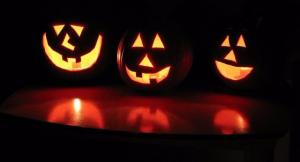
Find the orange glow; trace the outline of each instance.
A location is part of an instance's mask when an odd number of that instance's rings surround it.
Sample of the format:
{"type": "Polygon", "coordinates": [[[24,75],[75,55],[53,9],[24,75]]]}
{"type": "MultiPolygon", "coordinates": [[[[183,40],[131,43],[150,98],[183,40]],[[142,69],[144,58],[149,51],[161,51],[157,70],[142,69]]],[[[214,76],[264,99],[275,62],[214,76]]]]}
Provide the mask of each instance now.
{"type": "Polygon", "coordinates": [[[244,35],[240,35],[238,42],[237,41],[237,46],[246,48],[246,44],[244,39],[243,36],[244,35]]]}
{"type": "Polygon", "coordinates": [[[228,135],[236,133],[247,133],[247,132],[249,129],[249,124],[246,118],[242,116],[243,115],[234,110],[228,109],[224,109],[220,111],[216,113],[216,114],[214,117],[214,121],[213,121],[215,126],[220,129],[223,134],[227,134],[228,135]]]}
{"type": "Polygon", "coordinates": [[[142,61],[141,61],[139,65],[142,66],[149,67],[153,68],[154,67],[149,58],[147,54],[146,54],[142,61]]]}
{"type": "Polygon", "coordinates": [[[64,27],[66,25],[54,25],[53,27],[57,36],[58,36],[64,27]]]}
{"type": "Polygon", "coordinates": [[[80,38],[80,36],[84,28],[83,26],[73,25],[71,25],[71,26],[77,34],[80,38]]]}
{"type": "Polygon", "coordinates": [[[43,46],[46,54],[53,64],[62,69],[70,71],[78,71],[90,68],[91,66],[95,64],[99,56],[100,56],[102,43],[102,37],[103,36],[99,35],[96,43],[93,49],[89,52],[81,56],[81,61],[77,63],[75,58],[68,58],[67,61],[64,61],[62,55],[51,48],[48,42],[47,36],[46,33],[44,33],[43,38],[43,46]]]}
{"type": "Polygon", "coordinates": [[[157,33],[153,42],[152,47],[153,48],[159,48],[164,49],[165,48],[163,43],[158,33],[157,33]]]}
{"type": "Polygon", "coordinates": [[[70,100],[57,105],[53,108],[48,117],[48,121],[50,122],[64,124],[75,126],[84,126],[94,128],[104,128],[104,124],[100,109],[90,102],[82,100],[78,98],[74,99],[70,100]]]}
{"type": "Polygon", "coordinates": [[[133,47],[144,47],[143,43],[140,32],[137,37],[132,46],[133,47]]]}
{"type": "Polygon", "coordinates": [[[136,74],[136,72],[132,71],[126,66],[126,70],[127,74],[131,80],[141,84],[147,84],[149,85],[151,83],[150,80],[156,80],[157,83],[159,83],[164,80],[168,77],[169,73],[171,67],[169,66],[155,73],[142,73],[142,75],[141,77],[137,77],[136,74]]]}
{"type": "Polygon", "coordinates": [[[232,49],[226,56],[224,59],[227,60],[232,61],[236,63],[237,63],[235,55],[232,49]]]}
{"type": "Polygon", "coordinates": [[[221,46],[224,47],[231,47],[229,39],[229,35],[228,37],[227,35],[221,46]]]}
{"type": "Polygon", "coordinates": [[[170,127],[169,120],[166,114],[160,110],[156,109],[146,108],[140,107],[142,108],[133,109],[129,114],[127,120],[128,124],[132,126],[137,126],[139,131],[146,133],[150,133],[159,130],[164,131],[168,131],[170,127]]]}
{"type": "Polygon", "coordinates": [[[244,79],[246,77],[252,72],[253,68],[254,67],[239,67],[235,66],[220,62],[221,61],[215,61],[216,66],[221,75],[226,78],[232,80],[236,81],[244,79]]]}
{"type": "Polygon", "coordinates": [[[74,111],[78,113],[79,112],[80,112],[82,106],[81,105],[81,100],[79,98],[75,98],[73,101],[73,105],[74,111]]]}
{"type": "Polygon", "coordinates": [[[62,43],[62,46],[67,47],[65,48],[72,50],[70,51],[74,51],[75,47],[75,46],[69,43],[70,37],[68,34],[66,34],[64,39],[62,43]]]}

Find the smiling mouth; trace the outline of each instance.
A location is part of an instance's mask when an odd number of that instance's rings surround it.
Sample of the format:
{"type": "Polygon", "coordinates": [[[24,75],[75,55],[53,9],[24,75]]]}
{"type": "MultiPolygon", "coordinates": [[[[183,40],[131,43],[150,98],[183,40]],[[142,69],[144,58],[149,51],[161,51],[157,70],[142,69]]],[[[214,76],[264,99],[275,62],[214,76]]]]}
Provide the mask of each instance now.
{"type": "Polygon", "coordinates": [[[141,73],[141,75],[137,74],[137,72],[131,70],[125,65],[126,70],[127,74],[131,80],[141,84],[150,84],[154,82],[155,83],[159,83],[166,79],[168,77],[170,69],[170,66],[168,66],[159,71],[155,73],[141,73]]]}
{"type": "Polygon", "coordinates": [[[219,61],[215,61],[216,66],[222,76],[228,79],[236,81],[241,80],[245,78],[252,72],[253,68],[254,67],[240,67],[227,64],[219,61]]]}
{"type": "Polygon", "coordinates": [[[67,60],[65,61],[60,53],[51,48],[48,42],[48,39],[46,33],[44,33],[43,38],[43,46],[46,54],[53,64],[62,69],[70,71],[78,71],[82,70],[87,69],[94,65],[98,59],[101,53],[102,40],[102,36],[100,35],[99,35],[96,43],[93,49],[89,52],[85,54],[80,57],[80,62],[78,62],[77,63],[76,58],[67,58],[67,60]]]}

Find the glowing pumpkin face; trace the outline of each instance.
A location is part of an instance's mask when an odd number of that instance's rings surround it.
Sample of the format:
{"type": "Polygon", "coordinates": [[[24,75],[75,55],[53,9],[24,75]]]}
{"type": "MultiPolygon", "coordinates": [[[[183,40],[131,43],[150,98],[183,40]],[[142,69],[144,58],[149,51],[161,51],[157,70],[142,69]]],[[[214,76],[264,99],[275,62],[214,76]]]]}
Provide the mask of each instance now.
{"type": "Polygon", "coordinates": [[[171,86],[180,81],[185,77],[191,65],[192,61],[191,53],[182,42],[181,38],[176,38],[163,32],[140,32],[136,33],[130,33],[124,37],[119,46],[117,59],[120,72],[123,78],[128,84],[137,88],[150,89],[158,89],[167,87],[171,86]]]}
{"type": "Polygon", "coordinates": [[[225,55],[226,56],[221,59],[215,60],[215,64],[218,71],[221,75],[222,76],[227,79],[233,81],[237,81],[242,80],[248,77],[253,70],[254,69],[251,65],[249,66],[243,66],[239,65],[239,59],[240,55],[249,54],[245,51],[247,51],[247,43],[245,39],[243,34],[238,34],[240,35],[236,38],[238,39],[232,37],[229,35],[227,35],[221,44],[220,43],[221,48],[225,49],[225,55]]]}
{"type": "Polygon", "coordinates": [[[48,32],[43,34],[43,38],[42,41],[44,50],[47,56],[54,65],[64,70],[71,71],[79,71],[87,69],[91,67],[95,64],[99,57],[101,52],[102,41],[102,37],[100,34],[95,35],[91,35],[91,33],[87,32],[85,27],[81,25],[69,24],[59,24],[52,26],[52,30],[48,32]]]}

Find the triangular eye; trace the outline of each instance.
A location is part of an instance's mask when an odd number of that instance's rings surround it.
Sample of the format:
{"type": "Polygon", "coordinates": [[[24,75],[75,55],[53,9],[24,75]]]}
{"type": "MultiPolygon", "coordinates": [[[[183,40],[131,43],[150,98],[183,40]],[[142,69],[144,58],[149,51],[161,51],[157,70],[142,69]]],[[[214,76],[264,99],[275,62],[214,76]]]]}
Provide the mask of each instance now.
{"type": "Polygon", "coordinates": [[[53,27],[57,36],[58,36],[64,27],[66,25],[54,25],[53,27]]]}
{"type": "Polygon", "coordinates": [[[153,42],[152,47],[153,48],[155,48],[164,49],[165,47],[158,33],[157,33],[153,42]]]}
{"type": "Polygon", "coordinates": [[[221,46],[224,47],[231,47],[229,37],[230,36],[226,36],[226,37],[221,46]]]}
{"type": "Polygon", "coordinates": [[[132,46],[133,48],[137,48],[138,47],[139,48],[144,47],[143,43],[140,32],[137,37],[132,46]]]}
{"type": "Polygon", "coordinates": [[[243,35],[240,35],[238,42],[237,41],[237,46],[246,48],[245,40],[244,39],[243,35]]]}
{"type": "Polygon", "coordinates": [[[71,25],[71,26],[77,34],[79,36],[80,36],[84,28],[83,26],[75,25],[71,25]]]}

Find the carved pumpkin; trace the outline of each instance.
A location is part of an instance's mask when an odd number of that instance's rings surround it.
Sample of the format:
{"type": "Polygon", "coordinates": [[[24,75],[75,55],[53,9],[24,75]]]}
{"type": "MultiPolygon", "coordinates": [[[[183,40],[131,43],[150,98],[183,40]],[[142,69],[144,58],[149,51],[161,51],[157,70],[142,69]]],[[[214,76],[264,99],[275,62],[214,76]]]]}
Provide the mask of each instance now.
{"type": "Polygon", "coordinates": [[[170,32],[151,32],[128,32],[121,41],[118,48],[117,57],[117,61],[120,73],[122,77],[129,85],[140,89],[155,90],[173,86],[177,84],[184,79],[188,72],[191,66],[192,62],[192,55],[190,50],[182,38],[175,34],[170,32]]]}
{"type": "MultiPolygon", "coordinates": [[[[216,60],[215,63],[217,68],[221,75],[227,79],[229,79],[235,81],[241,80],[248,76],[252,71],[253,69],[253,67],[246,66],[239,66],[236,58],[236,55],[231,45],[230,41],[230,37],[228,34],[225,39],[221,46],[225,48],[231,48],[229,52],[224,58],[224,60],[226,60],[232,63],[224,63],[226,62],[216,60]]],[[[247,48],[244,37],[241,33],[235,47],[243,48],[247,48]]]]}
{"type": "Polygon", "coordinates": [[[256,82],[258,76],[255,75],[258,70],[257,50],[255,45],[254,40],[250,33],[245,30],[239,30],[237,31],[231,30],[224,33],[217,43],[217,49],[216,54],[214,60],[214,64],[217,72],[223,81],[233,86],[240,87],[249,87],[252,83],[249,82],[256,82]]]}
{"type": "Polygon", "coordinates": [[[94,33],[89,33],[87,28],[83,25],[73,24],[54,24],[49,31],[44,33],[42,40],[43,46],[45,53],[51,62],[57,67],[64,70],[71,71],[79,71],[87,69],[93,66],[97,61],[101,53],[102,43],[102,35],[98,34],[92,35],[94,33]]]}

